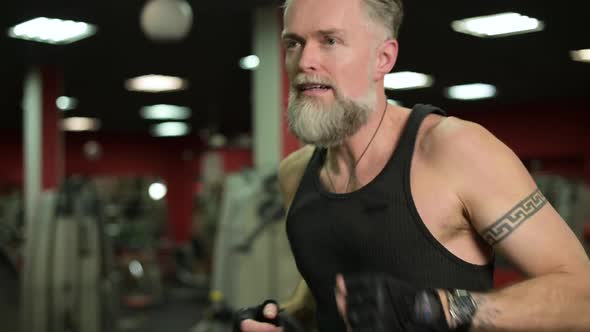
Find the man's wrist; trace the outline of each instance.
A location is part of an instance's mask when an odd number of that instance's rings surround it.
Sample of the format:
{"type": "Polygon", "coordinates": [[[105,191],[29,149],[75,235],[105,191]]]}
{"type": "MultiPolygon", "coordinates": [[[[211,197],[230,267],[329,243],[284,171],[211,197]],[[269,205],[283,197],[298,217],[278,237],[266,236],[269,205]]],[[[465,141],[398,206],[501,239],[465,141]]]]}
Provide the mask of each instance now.
{"type": "Polygon", "coordinates": [[[310,307],[308,303],[296,298],[292,298],[280,304],[281,311],[285,312],[289,315],[295,318],[303,324],[308,325],[313,325],[314,321],[314,316],[313,307],[310,307]]]}
{"type": "Polygon", "coordinates": [[[284,302],[280,303],[280,308],[286,312],[291,315],[293,315],[300,311],[302,306],[296,301],[291,299],[284,302]]]}
{"type": "Polygon", "coordinates": [[[449,309],[448,297],[446,291],[441,289],[436,290],[440,298],[447,324],[451,329],[455,328],[452,325],[452,321],[449,309]]]}
{"type": "Polygon", "coordinates": [[[478,305],[469,291],[457,289],[444,290],[447,301],[443,302],[447,304],[447,309],[445,309],[445,315],[447,315],[447,321],[451,330],[462,328],[469,328],[471,325],[476,312],[478,308],[478,305]]]}

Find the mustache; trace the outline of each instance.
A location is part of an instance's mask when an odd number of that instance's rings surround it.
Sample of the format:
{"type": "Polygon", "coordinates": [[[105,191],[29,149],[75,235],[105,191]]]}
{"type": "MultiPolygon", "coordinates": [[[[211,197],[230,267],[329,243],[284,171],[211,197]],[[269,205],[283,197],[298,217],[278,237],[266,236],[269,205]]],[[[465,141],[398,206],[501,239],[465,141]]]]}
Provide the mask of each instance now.
{"type": "Polygon", "coordinates": [[[295,77],[292,81],[291,85],[294,87],[304,84],[320,84],[324,85],[333,86],[333,85],[332,81],[320,75],[308,75],[300,74],[295,77]]]}

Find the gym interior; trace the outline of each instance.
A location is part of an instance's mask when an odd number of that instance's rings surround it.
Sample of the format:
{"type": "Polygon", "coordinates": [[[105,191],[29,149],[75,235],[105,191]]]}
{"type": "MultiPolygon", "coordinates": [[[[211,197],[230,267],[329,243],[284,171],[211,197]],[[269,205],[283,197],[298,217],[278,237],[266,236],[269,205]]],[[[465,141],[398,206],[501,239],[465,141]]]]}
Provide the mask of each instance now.
{"type": "MultiPolygon", "coordinates": [[[[109,1],[29,0],[4,4],[0,14],[0,213],[0,320],[3,331],[42,332],[72,331],[81,332],[186,332],[231,331],[231,317],[236,310],[271,298],[286,299],[300,279],[285,232],[286,213],[277,178],[279,161],[303,145],[287,129],[288,78],[284,69],[284,51],[281,44],[282,2],[275,0],[165,0],[109,1]]],[[[390,103],[410,107],[418,103],[434,104],[451,115],[481,124],[512,149],[530,171],[541,190],[589,251],[590,241],[590,42],[587,37],[587,2],[580,0],[565,3],[545,1],[493,2],[406,0],[406,16],[400,36],[400,56],[385,91],[390,103]],[[522,31],[508,32],[508,22],[490,23],[500,33],[486,36],[465,30],[464,19],[514,12],[536,23],[522,31]]],[[[501,257],[497,257],[494,284],[499,288],[525,277],[501,257]]]]}

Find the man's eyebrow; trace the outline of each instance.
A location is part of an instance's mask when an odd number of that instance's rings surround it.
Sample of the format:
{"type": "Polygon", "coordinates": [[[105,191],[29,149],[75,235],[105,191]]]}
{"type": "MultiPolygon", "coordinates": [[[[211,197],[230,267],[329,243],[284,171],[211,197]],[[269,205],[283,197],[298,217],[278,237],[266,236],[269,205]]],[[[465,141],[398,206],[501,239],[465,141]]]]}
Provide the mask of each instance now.
{"type": "MultiPolygon", "coordinates": [[[[316,31],[314,34],[322,36],[335,35],[342,35],[344,34],[344,30],[335,28],[333,29],[325,29],[316,31]]],[[[304,38],[295,33],[289,32],[283,32],[281,38],[284,39],[290,39],[298,41],[304,41],[304,38]]]]}
{"type": "Polygon", "coordinates": [[[340,35],[344,34],[344,31],[345,30],[333,28],[335,29],[329,29],[321,30],[317,31],[317,34],[324,36],[329,35],[340,35]]]}
{"type": "Polygon", "coordinates": [[[283,40],[288,39],[295,40],[300,42],[304,40],[304,38],[294,33],[287,32],[283,32],[281,37],[283,40]]]}

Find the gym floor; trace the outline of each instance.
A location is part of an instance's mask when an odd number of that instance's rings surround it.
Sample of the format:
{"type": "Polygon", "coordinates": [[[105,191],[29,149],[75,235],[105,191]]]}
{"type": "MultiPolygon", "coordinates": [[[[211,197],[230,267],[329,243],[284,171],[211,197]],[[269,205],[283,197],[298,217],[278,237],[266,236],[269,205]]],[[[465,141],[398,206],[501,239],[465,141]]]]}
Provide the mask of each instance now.
{"type": "Polygon", "coordinates": [[[120,332],[190,332],[192,327],[201,319],[203,311],[207,305],[203,295],[195,294],[194,290],[167,285],[165,291],[166,295],[162,302],[153,306],[141,309],[133,309],[126,307],[121,308],[121,316],[119,322],[120,332]]]}

